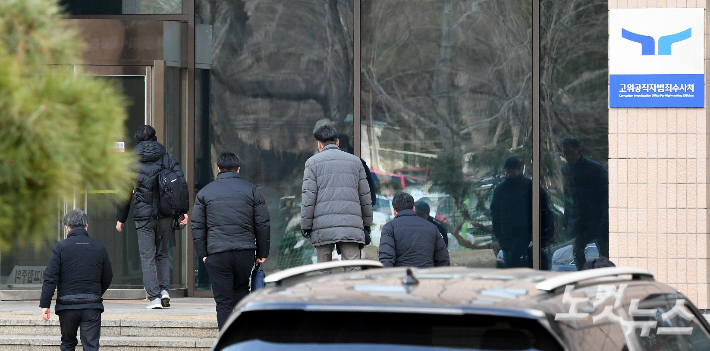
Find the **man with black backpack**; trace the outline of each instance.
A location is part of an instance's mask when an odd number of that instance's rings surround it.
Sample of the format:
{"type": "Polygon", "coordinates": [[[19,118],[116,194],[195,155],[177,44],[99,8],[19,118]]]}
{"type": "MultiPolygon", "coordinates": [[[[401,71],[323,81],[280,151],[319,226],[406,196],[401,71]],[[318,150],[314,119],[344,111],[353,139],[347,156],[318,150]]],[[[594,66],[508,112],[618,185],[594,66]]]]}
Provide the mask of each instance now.
{"type": "MultiPolygon", "coordinates": [[[[177,225],[183,226],[187,224],[187,212],[189,208],[189,202],[187,186],[183,172],[177,160],[167,152],[164,146],[157,142],[155,129],[147,125],[140,126],[134,136],[138,145],[134,148],[139,161],[134,170],[136,177],[133,200],[138,243],[142,266],[143,281],[149,300],[148,309],[158,309],[171,306],[168,292],[170,279],[168,249],[170,235],[177,225]]],[[[118,205],[116,229],[121,232],[129,213],[131,201],[118,205]]]]}

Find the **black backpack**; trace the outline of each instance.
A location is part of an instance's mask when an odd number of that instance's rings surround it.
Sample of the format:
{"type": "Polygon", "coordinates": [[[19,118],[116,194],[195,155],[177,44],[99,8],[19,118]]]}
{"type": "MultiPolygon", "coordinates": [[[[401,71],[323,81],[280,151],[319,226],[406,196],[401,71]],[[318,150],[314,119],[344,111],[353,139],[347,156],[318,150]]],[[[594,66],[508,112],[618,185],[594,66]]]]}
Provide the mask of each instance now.
{"type": "Polygon", "coordinates": [[[187,182],[183,176],[172,170],[169,163],[171,158],[167,152],[163,156],[162,169],[157,175],[158,205],[158,212],[164,216],[176,218],[189,212],[189,198],[187,182]]]}

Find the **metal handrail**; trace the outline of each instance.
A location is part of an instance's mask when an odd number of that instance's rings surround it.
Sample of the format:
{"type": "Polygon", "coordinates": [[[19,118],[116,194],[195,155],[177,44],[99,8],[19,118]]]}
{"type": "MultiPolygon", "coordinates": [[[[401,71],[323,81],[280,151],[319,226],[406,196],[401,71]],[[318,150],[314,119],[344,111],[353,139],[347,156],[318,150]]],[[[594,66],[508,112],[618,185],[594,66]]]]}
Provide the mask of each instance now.
{"type": "Polygon", "coordinates": [[[648,278],[653,279],[653,273],[650,271],[645,269],[629,267],[609,267],[607,268],[603,268],[593,269],[559,275],[545,280],[537,284],[536,287],[538,290],[549,291],[553,291],[561,287],[571,284],[577,283],[586,280],[597,278],[630,274],[633,280],[638,280],[644,278],[648,278]]]}
{"type": "Polygon", "coordinates": [[[265,283],[278,283],[286,279],[292,278],[301,275],[322,270],[345,267],[378,268],[384,267],[380,261],[366,260],[347,260],[345,261],[335,261],[312,264],[292,268],[271,274],[265,278],[265,283]]]}

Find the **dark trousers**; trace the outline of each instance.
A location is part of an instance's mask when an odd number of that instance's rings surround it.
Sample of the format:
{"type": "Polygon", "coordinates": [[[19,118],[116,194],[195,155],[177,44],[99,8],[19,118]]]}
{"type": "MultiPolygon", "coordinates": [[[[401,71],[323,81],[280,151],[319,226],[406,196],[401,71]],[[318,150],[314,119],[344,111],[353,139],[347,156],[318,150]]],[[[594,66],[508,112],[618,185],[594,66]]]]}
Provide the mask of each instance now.
{"type": "Polygon", "coordinates": [[[584,252],[587,244],[594,242],[596,243],[600,258],[601,257],[609,258],[609,237],[608,233],[596,233],[589,231],[580,233],[575,239],[573,247],[574,260],[578,271],[581,271],[586,261],[586,257],[584,252]]]}
{"type": "Polygon", "coordinates": [[[506,268],[527,267],[531,267],[528,254],[528,247],[526,246],[524,247],[513,247],[503,248],[504,252],[504,259],[506,264],[506,268]]]}
{"type": "Polygon", "coordinates": [[[141,260],[144,286],[150,300],[160,297],[161,290],[168,290],[170,277],[168,249],[169,247],[169,236],[172,234],[173,218],[162,218],[143,221],[136,221],[138,243],[141,260]]]}
{"type": "Polygon", "coordinates": [[[231,250],[210,255],[207,256],[205,263],[210,279],[216,305],[218,327],[221,330],[237,303],[249,293],[249,281],[252,269],[255,262],[255,250],[231,250]]]}
{"type": "Polygon", "coordinates": [[[101,324],[101,310],[97,309],[79,309],[75,310],[65,310],[58,312],[61,334],[61,343],[60,350],[65,351],[74,351],[77,344],[77,330],[81,327],[81,338],[83,350],[88,351],[92,351],[99,350],[99,343],[101,324]]]}

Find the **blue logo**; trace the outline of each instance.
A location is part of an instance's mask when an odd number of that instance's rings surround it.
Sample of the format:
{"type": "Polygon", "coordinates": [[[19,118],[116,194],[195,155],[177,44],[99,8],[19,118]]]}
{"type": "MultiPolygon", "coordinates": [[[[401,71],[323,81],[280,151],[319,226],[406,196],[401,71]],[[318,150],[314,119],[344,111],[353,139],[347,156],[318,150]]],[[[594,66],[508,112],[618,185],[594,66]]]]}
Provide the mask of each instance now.
{"type": "MultiPolygon", "coordinates": [[[[688,39],[692,36],[691,27],[686,30],[675,34],[660,37],[658,41],[658,55],[671,55],[671,44],[688,39]]],[[[641,44],[642,51],[642,55],[655,55],[655,41],[653,37],[634,33],[622,28],[622,38],[641,44]]]]}

